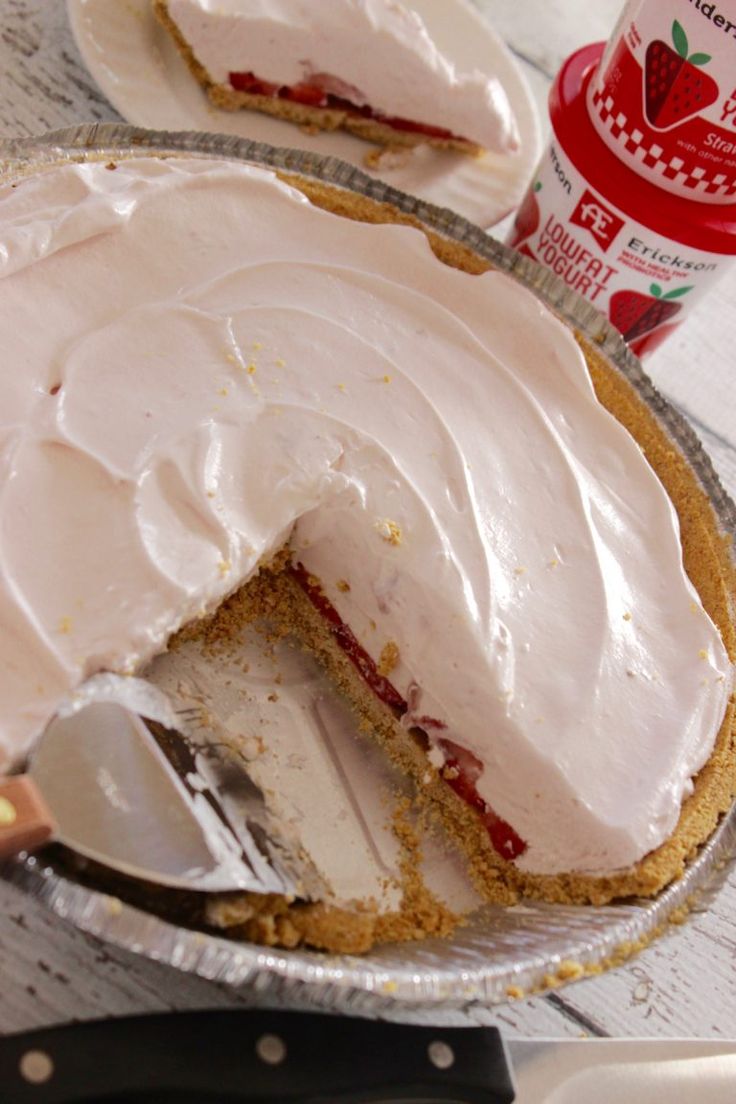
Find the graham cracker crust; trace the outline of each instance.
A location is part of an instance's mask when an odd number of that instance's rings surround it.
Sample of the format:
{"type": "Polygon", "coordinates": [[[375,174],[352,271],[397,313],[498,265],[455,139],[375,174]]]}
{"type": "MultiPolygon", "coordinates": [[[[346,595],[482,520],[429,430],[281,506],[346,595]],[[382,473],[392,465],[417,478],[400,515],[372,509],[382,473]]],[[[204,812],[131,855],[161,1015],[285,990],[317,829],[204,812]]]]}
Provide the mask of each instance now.
{"type": "Polygon", "coordinates": [[[248,110],[262,112],[307,129],[329,131],[343,129],[368,142],[383,146],[409,148],[422,144],[427,144],[437,149],[454,150],[470,156],[481,156],[484,152],[483,148],[468,140],[455,137],[435,137],[419,132],[401,130],[374,119],[364,117],[341,108],[312,106],[277,97],[235,90],[229,85],[216,83],[199,61],[169,13],[167,0],[152,0],[153,9],[159,22],[171,36],[192,75],[204,89],[213,105],[219,109],[229,111],[248,110]]]}

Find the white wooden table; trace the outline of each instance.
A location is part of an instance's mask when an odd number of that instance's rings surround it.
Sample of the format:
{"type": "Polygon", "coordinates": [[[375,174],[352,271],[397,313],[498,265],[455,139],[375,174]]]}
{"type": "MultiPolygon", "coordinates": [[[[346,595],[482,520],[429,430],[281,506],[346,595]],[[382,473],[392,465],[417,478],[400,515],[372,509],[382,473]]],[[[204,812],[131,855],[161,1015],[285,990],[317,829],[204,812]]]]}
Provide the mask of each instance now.
{"type": "MultiPolygon", "coordinates": [[[[497,1022],[510,1035],[577,1037],[581,1035],[733,1037],[736,1033],[736,873],[732,875],[710,910],[654,945],[627,966],[600,978],[583,981],[548,996],[514,1003],[484,1017],[485,1022],[497,1022]]],[[[253,1003],[254,996],[188,976],[106,946],[70,928],[13,889],[0,882],[0,1034],[75,1019],[148,1010],[237,1006],[253,1003]]],[[[27,135],[83,121],[119,118],[97,89],[82,64],[68,28],[63,0],[0,0],[0,133],[9,136],[27,135]]],[[[647,365],[661,390],[691,419],[712,457],[726,487],[736,496],[736,274],[734,270],[679,333],[647,365]]],[[[545,118],[545,98],[552,77],[565,56],[583,43],[605,39],[612,28],[621,0],[476,0],[507,40],[525,70],[545,118]]]]}

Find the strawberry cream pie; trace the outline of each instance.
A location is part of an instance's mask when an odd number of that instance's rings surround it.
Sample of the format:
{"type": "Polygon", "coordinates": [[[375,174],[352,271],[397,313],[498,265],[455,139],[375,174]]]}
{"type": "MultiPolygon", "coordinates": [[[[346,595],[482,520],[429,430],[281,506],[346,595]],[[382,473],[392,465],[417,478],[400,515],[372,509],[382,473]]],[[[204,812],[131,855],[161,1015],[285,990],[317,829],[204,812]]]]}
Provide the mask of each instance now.
{"type": "Polygon", "coordinates": [[[623,894],[655,892],[682,871],[684,862],[729,806],[734,787],[732,739],[733,567],[708,501],[687,463],[628,385],[527,290],[462,246],[425,234],[396,211],[349,192],[240,163],[151,157],[59,166],[0,189],[0,331],[5,352],[0,372],[0,746],[7,768],[19,762],[65,698],[96,671],[139,672],[183,626],[253,607],[286,624],[323,661],[374,735],[401,765],[468,855],[477,886],[490,899],[509,902],[522,893],[553,900],[602,902],[623,894]]]}
{"type": "Polygon", "coordinates": [[[173,37],[192,72],[216,106],[229,110],[244,108],[275,115],[295,123],[330,130],[342,128],[378,144],[411,146],[421,143],[478,154],[485,150],[510,154],[518,149],[518,132],[507,97],[499,81],[478,72],[460,73],[437,49],[419,15],[395,0],[248,0],[152,0],[157,17],[173,37]]]}

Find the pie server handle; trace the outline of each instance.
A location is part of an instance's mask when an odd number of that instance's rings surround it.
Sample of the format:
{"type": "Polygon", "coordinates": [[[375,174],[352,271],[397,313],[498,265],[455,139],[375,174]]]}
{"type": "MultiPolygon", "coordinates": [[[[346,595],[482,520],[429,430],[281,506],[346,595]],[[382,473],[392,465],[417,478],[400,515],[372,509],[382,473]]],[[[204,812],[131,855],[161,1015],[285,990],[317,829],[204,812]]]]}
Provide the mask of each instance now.
{"type": "Polygon", "coordinates": [[[0,780],[0,860],[7,859],[25,850],[33,851],[52,839],[56,832],[54,817],[34,781],[29,775],[15,775],[0,780]]]}
{"type": "Polygon", "coordinates": [[[161,1104],[162,1100],[187,1104],[226,1104],[230,1102],[379,1102],[410,1100],[466,1102],[470,1104],[510,1104],[515,1097],[503,1043],[496,1028],[446,1029],[408,1026],[311,1013],[235,1010],[157,1014],[76,1024],[0,1038],[0,1098],[4,1104],[99,1104],[161,1104]]]}

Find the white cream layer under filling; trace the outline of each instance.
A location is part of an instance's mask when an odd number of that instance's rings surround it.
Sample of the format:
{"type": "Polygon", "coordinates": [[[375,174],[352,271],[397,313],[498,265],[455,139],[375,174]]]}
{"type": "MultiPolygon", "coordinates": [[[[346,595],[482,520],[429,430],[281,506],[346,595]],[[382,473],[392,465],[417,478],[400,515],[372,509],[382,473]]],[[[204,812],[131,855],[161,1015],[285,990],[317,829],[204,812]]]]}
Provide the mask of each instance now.
{"type": "Polygon", "coordinates": [[[169,0],[168,10],[195,55],[216,84],[228,85],[230,72],[251,72],[259,79],[282,86],[308,83],[387,115],[444,128],[495,152],[509,153],[518,149],[518,133],[509,101],[500,82],[479,72],[461,73],[437,49],[419,15],[393,0],[247,0],[169,0]]]}
{"type": "Polygon", "coordinates": [[[632,864],[671,833],[691,777],[708,758],[731,686],[731,668],[719,635],[683,572],[677,522],[669,500],[632,438],[597,402],[574,337],[531,294],[500,273],[471,276],[436,262],[423,235],[410,227],[364,225],[320,210],[263,169],[199,160],[139,159],[109,170],[99,163],[61,167],[0,191],[0,743],[7,762],[22,756],[67,693],[99,668],[132,669],[161,649],[174,629],[215,605],[290,536],[300,558],[375,660],[389,640],[400,650],[392,682],[420,713],[446,723],[444,735],[473,752],[485,765],[477,790],[529,845],[518,864],[529,871],[609,871],[632,864]]]}

